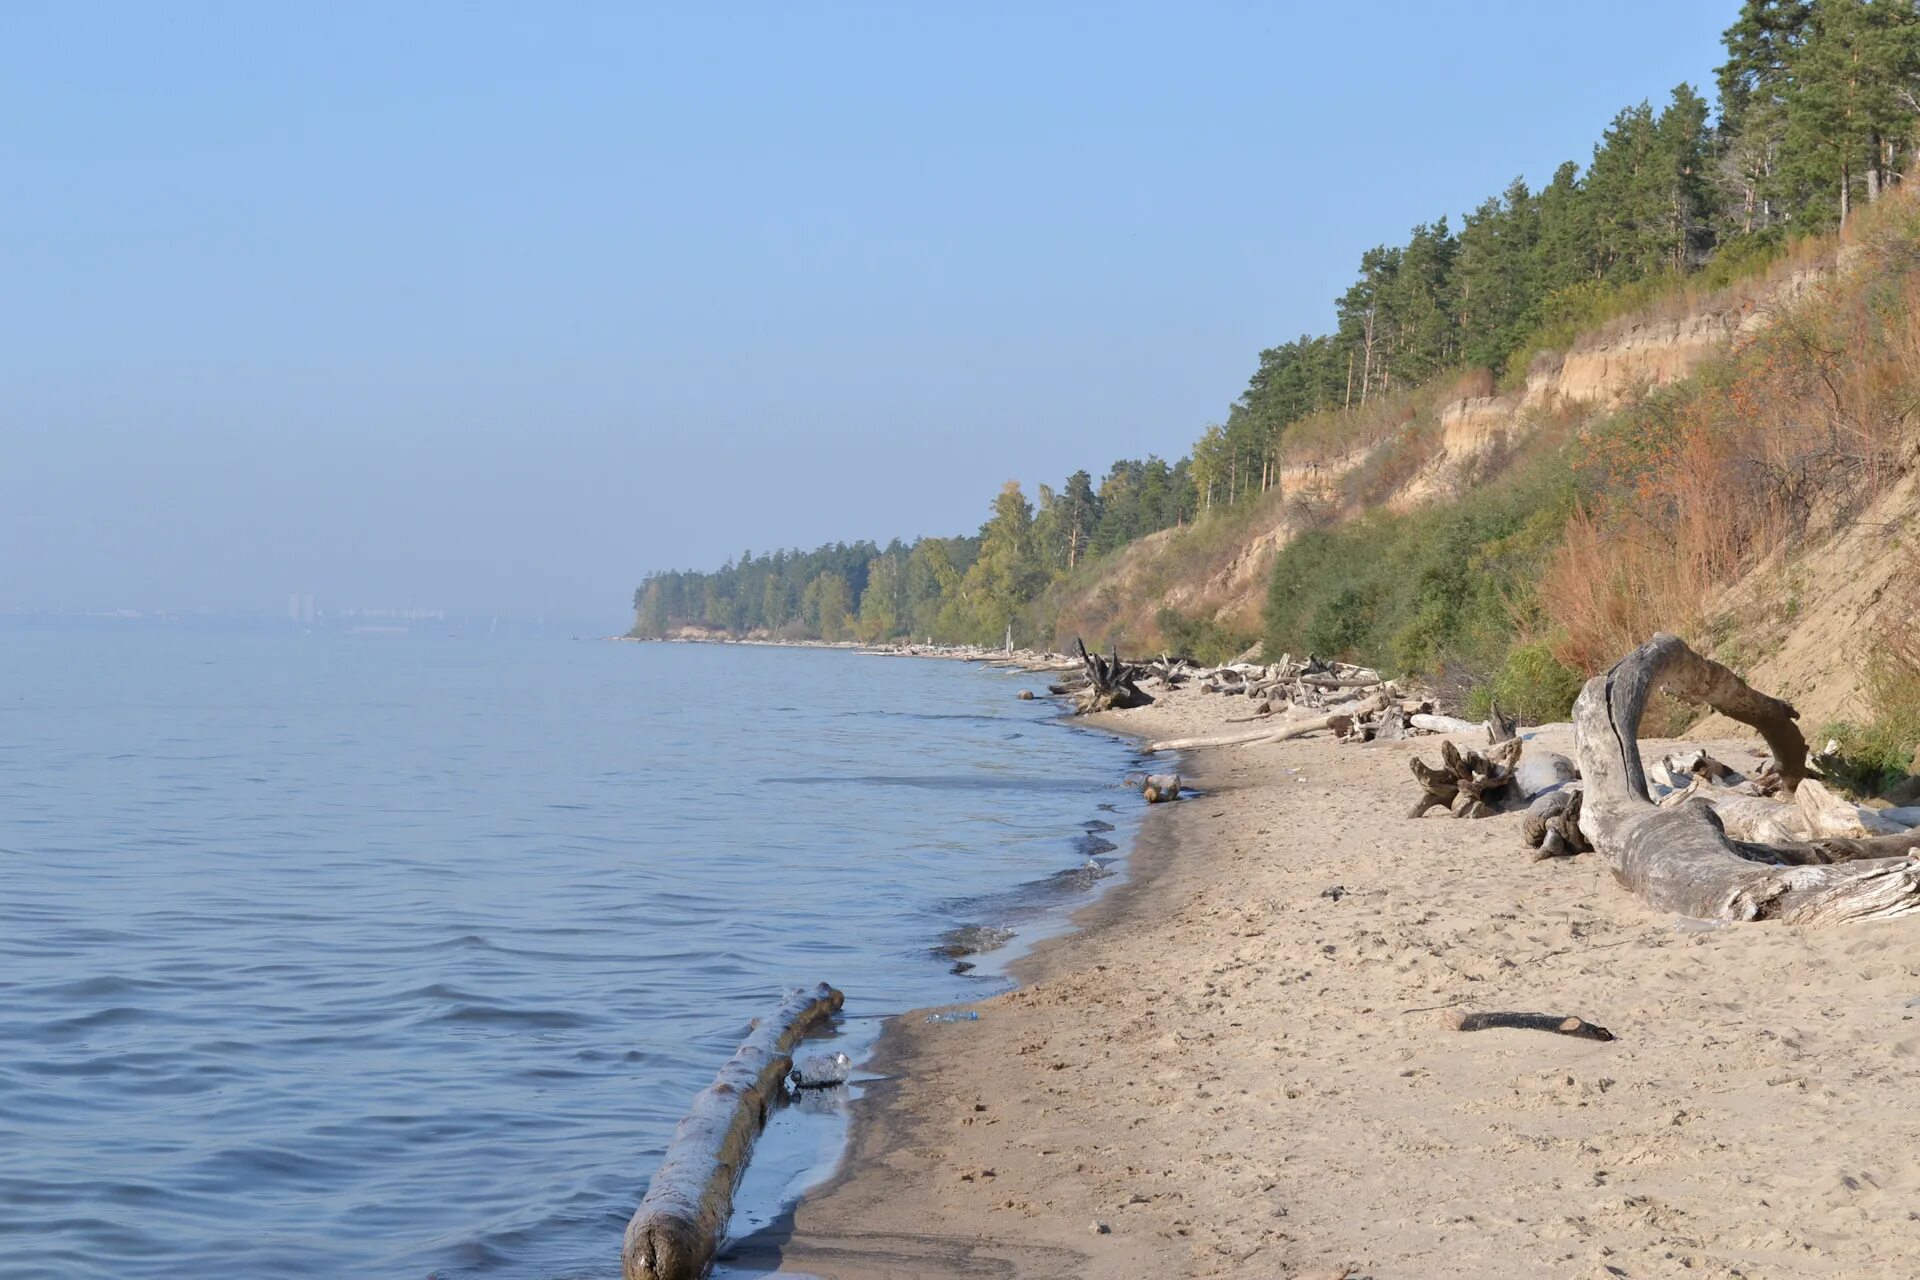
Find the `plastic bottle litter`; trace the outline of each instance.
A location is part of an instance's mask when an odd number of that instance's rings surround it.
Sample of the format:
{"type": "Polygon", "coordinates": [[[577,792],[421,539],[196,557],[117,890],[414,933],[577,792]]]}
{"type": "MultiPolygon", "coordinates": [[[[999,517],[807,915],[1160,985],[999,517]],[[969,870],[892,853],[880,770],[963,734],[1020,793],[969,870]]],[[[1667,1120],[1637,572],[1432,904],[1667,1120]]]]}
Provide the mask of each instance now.
{"type": "Polygon", "coordinates": [[[945,1024],[976,1021],[980,1018],[978,1012],[973,1010],[962,1010],[960,1011],[947,1011],[930,1014],[926,1017],[925,1021],[930,1024],[945,1024]]]}
{"type": "Polygon", "coordinates": [[[837,1051],[829,1054],[810,1055],[795,1062],[790,1078],[794,1088],[807,1089],[826,1088],[845,1083],[851,1074],[852,1062],[846,1053],[837,1051]]]}
{"type": "Polygon", "coordinates": [[[1699,919],[1675,915],[1674,926],[1677,932],[1684,934],[1702,934],[1725,928],[1728,921],[1699,919]]]}

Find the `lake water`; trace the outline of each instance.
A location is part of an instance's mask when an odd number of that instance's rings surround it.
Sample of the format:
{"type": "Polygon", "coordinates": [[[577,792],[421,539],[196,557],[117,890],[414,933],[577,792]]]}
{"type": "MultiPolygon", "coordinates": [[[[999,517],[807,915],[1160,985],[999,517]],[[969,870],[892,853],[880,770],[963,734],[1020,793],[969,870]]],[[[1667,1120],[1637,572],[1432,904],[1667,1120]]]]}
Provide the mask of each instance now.
{"type": "MultiPolygon", "coordinates": [[[[1136,799],[1116,786],[1132,755],[1120,742],[1046,723],[1054,708],[1013,698],[1034,677],[831,651],[237,631],[0,626],[0,1276],[617,1277],[620,1235],[685,1105],[787,987],[826,979],[848,993],[838,1041],[859,1057],[888,1013],[995,990],[994,952],[964,976],[934,946],[956,924],[1010,927],[1029,941],[1094,892],[1089,863],[1130,844],[1136,799]]],[[[845,1120],[832,1098],[782,1113],[762,1145],[735,1225],[746,1230],[832,1162],[845,1120]]]]}

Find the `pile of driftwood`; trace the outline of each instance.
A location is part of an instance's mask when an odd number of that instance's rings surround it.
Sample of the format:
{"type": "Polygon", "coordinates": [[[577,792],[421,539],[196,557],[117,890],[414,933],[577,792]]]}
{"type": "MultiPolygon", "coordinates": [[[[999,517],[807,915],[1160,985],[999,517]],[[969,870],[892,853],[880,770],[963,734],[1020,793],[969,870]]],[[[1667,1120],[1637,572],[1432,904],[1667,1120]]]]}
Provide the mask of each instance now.
{"type": "Polygon", "coordinates": [[[1162,659],[1166,666],[1149,665],[1170,685],[1196,679],[1202,691],[1247,697],[1253,704],[1246,715],[1233,718],[1259,727],[1221,734],[1163,740],[1149,744],[1149,752],[1282,741],[1326,730],[1344,742],[1354,743],[1486,730],[1512,737],[1513,722],[1499,716],[1483,724],[1437,713],[1431,700],[1411,695],[1370,668],[1310,658],[1301,661],[1285,656],[1274,664],[1236,663],[1208,670],[1162,659]]]}
{"type": "Polygon", "coordinates": [[[1514,738],[1492,743],[1482,752],[1446,743],[1438,766],[1416,759],[1409,763],[1421,791],[1410,816],[1443,806],[1459,817],[1483,817],[1522,810],[1521,839],[1540,858],[1598,851],[1623,884],[1664,909],[1712,920],[1782,919],[1812,924],[1902,914],[1920,906],[1920,807],[1875,808],[1853,804],[1811,775],[1807,749],[1790,705],[1754,691],[1729,670],[1697,654],[1676,637],[1661,634],[1587,685],[1574,711],[1578,766],[1564,756],[1514,738]],[[1745,773],[1699,749],[1666,755],[1649,765],[1640,756],[1636,733],[1646,700],[1654,689],[1706,705],[1760,729],[1768,748],[1745,773]]]}
{"type": "Polygon", "coordinates": [[[1578,827],[1580,797],[1577,766],[1567,756],[1523,742],[1512,719],[1496,716],[1485,728],[1490,741],[1485,751],[1463,749],[1451,740],[1443,743],[1438,767],[1418,758],[1410,760],[1410,769],[1421,790],[1408,815],[1417,819],[1438,806],[1458,818],[1484,818],[1525,808],[1527,816],[1522,825],[1522,841],[1540,857],[1571,855],[1589,848],[1578,827]]]}
{"type": "Polygon", "coordinates": [[[1809,775],[1807,748],[1791,705],[1754,690],[1730,670],[1698,654],[1676,636],[1660,633],[1586,684],[1574,707],[1574,726],[1583,793],[1578,825],[1619,882],[1656,908],[1703,920],[1828,924],[1906,915],[1920,909],[1920,828],[1885,831],[1920,813],[1858,808],[1834,796],[1809,775]],[[1666,765],[1668,792],[1656,799],[1636,739],[1647,700],[1655,690],[1711,708],[1760,731],[1775,767],[1736,782],[1712,767],[1685,769],[1686,782],[1666,765]]]}
{"type": "Polygon", "coordinates": [[[1081,677],[1052,687],[1056,694],[1076,693],[1081,710],[1150,703],[1140,682],[1158,680],[1165,688],[1196,681],[1202,690],[1250,698],[1245,732],[1152,742],[1153,751],[1277,741],[1325,730],[1353,743],[1432,733],[1487,735],[1484,749],[1445,743],[1438,766],[1415,761],[1419,814],[1440,806],[1459,817],[1482,817],[1525,810],[1521,835],[1540,857],[1593,852],[1606,862],[1618,881],[1657,908],[1704,920],[1826,924],[1920,912],[1920,809],[1877,809],[1855,805],[1830,791],[1813,771],[1793,707],[1757,691],[1674,636],[1661,633],[1586,684],[1574,709],[1575,761],[1519,739],[1511,721],[1497,715],[1484,725],[1442,715],[1369,669],[1308,659],[1262,664],[1243,659],[1212,669],[1171,657],[1130,663],[1080,652],[1081,677]],[[1769,755],[1745,773],[1698,751],[1667,757],[1648,769],[1636,739],[1647,701],[1655,691],[1706,706],[1759,730],[1769,755]]]}
{"type": "Polygon", "coordinates": [[[1421,790],[1414,817],[1442,804],[1457,816],[1483,816],[1525,809],[1521,836],[1539,857],[1592,852],[1605,862],[1618,882],[1659,910],[1716,922],[1774,921],[1806,925],[1888,918],[1920,911],[1920,807],[1877,808],[1853,804],[1826,786],[1815,773],[1792,706],[1753,689],[1729,669],[1702,656],[1673,635],[1660,634],[1587,683],[1574,707],[1575,762],[1516,738],[1490,743],[1483,752],[1445,744],[1440,765],[1411,762],[1421,790]],[[1648,700],[1654,691],[1706,706],[1759,730],[1767,750],[1744,772],[1698,749],[1665,756],[1649,766],[1640,753],[1637,733],[1648,700]]]}

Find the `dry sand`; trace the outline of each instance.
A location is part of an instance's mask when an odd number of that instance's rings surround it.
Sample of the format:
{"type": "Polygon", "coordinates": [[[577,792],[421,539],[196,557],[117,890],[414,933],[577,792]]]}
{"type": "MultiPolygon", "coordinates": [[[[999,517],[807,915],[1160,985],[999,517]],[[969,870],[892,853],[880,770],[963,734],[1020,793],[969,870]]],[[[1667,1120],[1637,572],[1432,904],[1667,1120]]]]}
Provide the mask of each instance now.
{"type": "MultiPolygon", "coordinates": [[[[1811,932],[1764,924],[1688,933],[1619,889],[1592,855],[1533,864],[1519,845],[1517,818],[1408,820],[1410,754],[1437,755],[1435,740],[1345,748],[1321,737],[1216,750],[1184,762],[1203,794],[1149,811],[1129,881],[1085,912],[1082,932],[1044,944],[1025,964],[1022,989],[979,1003],[980,1022],[938,1025],[903,1017],[886,1036],[875,1069],[893,1077],[867,1090],[846,1169],[746,1252],[787,1271],[846,1280],[876,1277],[1364,1276],[1384,1280],[1448,1277],[1899,1277],[1920,1275],[1920,1122],[1905,1096],[1920,1074],[1920,920],[1811,932]],[[1613,1044],[1521,1031],[1454,1032],[1442,1019],[1454,1008],[1574,1012],[1617,1033],[1613,1044]]],[[[1156,736],[1209,730],[1245,702],[1185,690],[1107,724],[1156,736]]]]}

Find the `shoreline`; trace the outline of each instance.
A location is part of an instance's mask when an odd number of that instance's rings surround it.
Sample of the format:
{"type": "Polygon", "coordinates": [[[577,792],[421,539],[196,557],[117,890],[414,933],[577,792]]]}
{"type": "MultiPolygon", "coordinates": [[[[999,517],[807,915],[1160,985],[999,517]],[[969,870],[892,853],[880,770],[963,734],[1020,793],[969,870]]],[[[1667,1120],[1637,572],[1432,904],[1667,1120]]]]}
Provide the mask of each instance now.
{"type": "MultiPolygon", "coordinates": [[[[1920,1222],[1907,1213],[1920,1178],[1908,1157],[1920,1124],[1885,1104],[1920,1080],[1920,931],[1898,921],[1811,932],[1767,925],[1683,931],[1616,886],[1591,856],[1531,864],[1518,844],[1517,818],[1406,820],[1407,756],[1436,754],[1433,738],[1355,747],[1313,739],[1189,754],[1182,768],[1200,793],[1146,812],[1126,877],[1012,967],[1017,989],[976,1003],[980,1022],[933,1026],[904,1015],[882,1034],[843,1163],[768,1230],[734,1244],[728,1263],[838,1280],[892,1277],[1239,1275],[1425,1280],[1439,1275],[1611,1278],[1685,1273],[1730,1279],[1898,1275],[1920,1254],[1920,1222]],[[1611,1045],[1510,1032],[1460,1036],[1435,1011],[1463,1007],[1549,1010],[1599,1021],[1621,1037],[1611,1045]]],[[[1156,705],[1082,722],[1124,736],[1203,732],[1225,719],[1231,699],[1155,689],[1156,705]]]]}
{"type": "MultiPolygon", "coordinates": [[[[1079,1276],[1082,1259],[1071,1250],[1058,1250],[1059,1269],[1028,1270],[1032,1254],[1051,1255],[1054,1251],[1028,1245],[1006,1248],[980,1237],[961,1240],[925,1233],[858,1233],[858,1244],[816,1220],[820,1204],[831,1197],[869,1195],[865,1184],[889,1153],[909,1148],[924,1127],[915,1107],[900,1105],[899,1084],[942,1055],[942,1035],[965,1034],[983,1023],[927,1024],[922,1015],[938,1010],[985,1010],[1078,963],[1077,950],[1149,909],[1144,898],[1175,863],[1180,837],[1176,804],[1147,806],[1126,856],[1125,877],[1067,915],[1065,928],[1037,940],[1003,969],[1014,988],[974,1001],[905,1011],[889,1020],[860,1072],[872,1076],[851,1108],[851,1126],[841,1160],[831,1176],[807,1190],[769,1226],[730,1244],[720,1259],[729,1268],[784,1275],[875,1280],[879,1277],[1010,1275],[1079,1276]]],[[[1159,733],[1150,724],[1122,719],[1122,713],[1108,712],[1061,721],[1068,730],[1106,734],[1140,748],[1159,733]]],[[[1059,655],[973,655],[927,653],[897,655],[971,661],[1003,661],[1039,675],[1055,669],[1020,661],[1059,655]]],[[[1206,781],[1191,752],[1182,754],[1182,778],[1205,795],[1206,781]]]]}

